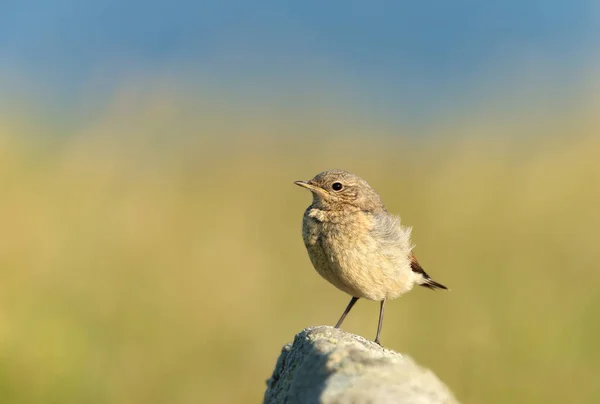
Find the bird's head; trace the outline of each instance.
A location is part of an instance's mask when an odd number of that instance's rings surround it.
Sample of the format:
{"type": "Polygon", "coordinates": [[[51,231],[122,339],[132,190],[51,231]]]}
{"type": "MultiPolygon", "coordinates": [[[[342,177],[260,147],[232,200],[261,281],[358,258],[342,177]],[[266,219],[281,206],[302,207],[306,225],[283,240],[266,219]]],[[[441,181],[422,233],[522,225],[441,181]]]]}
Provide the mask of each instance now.
{"type": "Polygon", "coordinates": [[[297,181],[294,183],[311,191],[313,195],[313,205],[326,210],[343,209],[349,205],[364,211],[369,211],[373,212],[385,210],[384,206],[379,195],[373,190],[365,180],[353,174],[343,170],[328,170],[320,173],[308,181],[297,181]]]}

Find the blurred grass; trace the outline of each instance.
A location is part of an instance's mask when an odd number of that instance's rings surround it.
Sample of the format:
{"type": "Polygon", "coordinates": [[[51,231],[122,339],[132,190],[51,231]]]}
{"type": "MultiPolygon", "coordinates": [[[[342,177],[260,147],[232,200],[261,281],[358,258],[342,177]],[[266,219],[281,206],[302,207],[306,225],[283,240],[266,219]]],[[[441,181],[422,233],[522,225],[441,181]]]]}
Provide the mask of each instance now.
{"type": "MultiPolygon", "coordinates": [[[[453,289],[449,294],[418,290],[389,304],[382,341],[389,347],[407,353],[439,375],[463,402],[599,403],[600,388],[594,381],[600,370],[599,228],[600,222],[600,141],[597,122],[573,119],[558,129],[543,122],[519,128],[457,126],[444,128],[445,136],[410,139],[403,128],[376,127],[340,112],[244,109],[245,113],[208,102],[198,106],[159,95],[147,102],[126,93],[97,120],[67,136],[35,139],[52,129],[5,120],[0,129],[0,394],[1,403],[136,403],[259,402],[281,346],[307,325],[334,324],[349,299],[318,277],[309,263],[300,235],[301,216],[311,197],[291,183],[330,168],[344,168],[362,175],[381,193],[390,211],[400,214],[406,224],[413,225],[417,256],[430,274],[453,289]]],[[[347,320],[344,329],[372,339],[376,327],[377,304],[362,301],[347,320]]]]}

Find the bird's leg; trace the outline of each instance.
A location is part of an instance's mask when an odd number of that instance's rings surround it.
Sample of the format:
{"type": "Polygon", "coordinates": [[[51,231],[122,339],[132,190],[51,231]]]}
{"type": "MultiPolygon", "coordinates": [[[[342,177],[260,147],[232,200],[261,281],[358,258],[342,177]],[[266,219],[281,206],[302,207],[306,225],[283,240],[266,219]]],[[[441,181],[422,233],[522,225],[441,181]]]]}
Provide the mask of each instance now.
{"type": "Polygon", "coordinates": [[[342,315],[335,326],[335,328],[339,328],[341,325],[343,321],[354,305],[358,300],[360,298],[356,297],[352,297],[352,298],[342,315]]]}
{"type": "Polygon", "coordinates": [[[380,342],[380,336],[382,328],[383,319],[384,315],[384,310],[386,299],[383,299],[380,304],[380,310],[379,319],[376,337],[374,341],[376,343],[381,346],[382,346],[380,342]]]}

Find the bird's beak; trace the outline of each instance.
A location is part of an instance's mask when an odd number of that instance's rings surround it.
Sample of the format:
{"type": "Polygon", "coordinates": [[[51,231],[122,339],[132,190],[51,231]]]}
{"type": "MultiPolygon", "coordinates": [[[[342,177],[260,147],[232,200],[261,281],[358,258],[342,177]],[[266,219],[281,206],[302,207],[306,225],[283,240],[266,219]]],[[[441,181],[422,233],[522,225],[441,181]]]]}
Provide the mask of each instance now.
{"type": "Polygon", "coordinates": [[[306,188],[310,190],[315,190],[317,187],[305,181],[296,181],[293,183],[304,188],[306,188]]]}

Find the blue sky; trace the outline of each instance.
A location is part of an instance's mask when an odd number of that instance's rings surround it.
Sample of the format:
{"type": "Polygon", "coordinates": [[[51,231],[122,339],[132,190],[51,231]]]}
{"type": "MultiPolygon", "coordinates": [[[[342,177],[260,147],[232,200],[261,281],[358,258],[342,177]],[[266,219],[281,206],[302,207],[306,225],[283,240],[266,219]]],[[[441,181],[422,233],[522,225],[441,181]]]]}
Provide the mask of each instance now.
{"type": "Polygon", "coordinates": [[[131,72],[157,71],[194,80],[195,76],[226,83],[234,91],[252,91],[287,82],[310,82],[317,77],[389,104],[413,102],[424,109],[433,97],[448,103],[491,74],[500,85],[506,80],[519,75],[528,63],[543,63],[550,82],[568,86],[600,53],[600,7],[593,1],[522,0],[488,1],[465,0],[381,1],[312,1],[285,2],[272,0],[241,1],[237,0],[210,1],[98,0],[3,0],[0,4],[0,77],[0,84],[13,91],[45,92],[64,100],[77,99],[90,80],[100,78],[106,85],[131,72]],[[28,84],[22,88],[9,82],[16,75],[28,84]]]}

